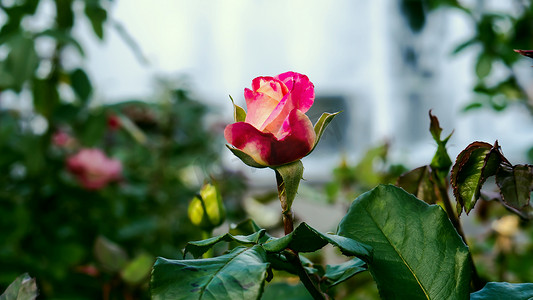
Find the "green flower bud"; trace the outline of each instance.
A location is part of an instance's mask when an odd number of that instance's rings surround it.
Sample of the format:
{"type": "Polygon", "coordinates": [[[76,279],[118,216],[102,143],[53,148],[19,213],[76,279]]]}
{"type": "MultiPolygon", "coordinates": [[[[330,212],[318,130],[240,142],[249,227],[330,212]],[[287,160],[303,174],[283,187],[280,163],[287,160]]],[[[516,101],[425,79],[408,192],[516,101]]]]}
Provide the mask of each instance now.
{"type": "Polygon", "coordinates": [[[195,196],[190,203],[188,210],[188,216],[192,223],[206,231],[210,231],[224,222],[225,218],[225,210],[220,193],[215,185],[205,184],[202,188],[199,195],[195,196]]]}

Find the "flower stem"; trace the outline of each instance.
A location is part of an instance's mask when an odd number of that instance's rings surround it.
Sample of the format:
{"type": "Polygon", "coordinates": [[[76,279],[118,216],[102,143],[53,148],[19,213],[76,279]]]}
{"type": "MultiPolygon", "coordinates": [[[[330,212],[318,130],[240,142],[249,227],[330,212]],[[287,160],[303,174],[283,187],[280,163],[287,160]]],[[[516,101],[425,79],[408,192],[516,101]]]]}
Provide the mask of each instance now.
{"type": "Polygon", "coordinates": [[[283,179],[281,175],[278,171],[275,171],[276,177],[277,186],[278,194],[280,201],[282,209],[283,222],[284,226],[284,231],[285,235],[286,235],[292,232],[294,228],[292,211],[290,207],[288,207],[287,196],[286,197],[285,185],[283,179]]]}
{"type": "Polygon", "coordinates": [[[314,284],[308,274],[305,270],[303,266],[299,257],[298,253],[292,250],[286,256],[289,262],[295,267],[297,274],[304,285],[311,295],[315,300],[325,300],[329,298],[325,293],[321,292],[319,288],[314,284]]]}

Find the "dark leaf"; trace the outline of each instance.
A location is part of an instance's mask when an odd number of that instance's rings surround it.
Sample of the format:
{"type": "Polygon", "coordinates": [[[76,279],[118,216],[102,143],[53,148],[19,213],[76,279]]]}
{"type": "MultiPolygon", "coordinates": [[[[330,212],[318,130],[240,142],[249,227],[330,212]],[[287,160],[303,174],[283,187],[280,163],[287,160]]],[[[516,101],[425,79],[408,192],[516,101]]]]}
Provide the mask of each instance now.
{"type": "Polygon", "coordinates": [[[51,80],[34,78],[32,82],[33,84],[32,88],[33,100],[34,107],[37,112],[46,117],[49,118],[54,114],[56,108],[60,101],[58,91],[53,81],[51,80]]]}
{"type": "Polygon", "coordinates": [[[353,203],[348,213],[339,225],[338,234],[369,245],[375,249],[372,260],[368,262],[369,269],[377,284],[382,299],[464,299],[469,295],[470,272],[470,258],[468,248],[457,233],[445,213],[440,206],[426,204],[398,187],[387,185],[380,185],[375,189],[360,196],[353,203]]]}
{"type": "Polygon", "coordinates": [[[82,104],[86,105],[92,92],[92,85],[86,73],[81,69],[75,69],[70,75],[70,77],[72,88],[78,97],[82,100],[82,104]]]}
{"type": "Polygon", "coordinates": [[[519,210],[528,205],[530,200],[530,195],[533,185],[533,166],[529,165],[518,165],[512,166],[507,163],[502,163],[496,175],[496,182],[500,189],[502,200],[508,205],[519,210]]]}
{"type": "Polygon", "coordinates": [[[72,5],[73,1],[71,0],[57,0],[55,1],[56,7],[56,22],[59,28],[62,29],[70,30],[73,27],[74,23],[74,15],[72,9],[72,5]]]}
{"type": "Polygon", "coordinates": [[[435,188],[433,183],[431,179],[430,170],[430,166],[423,166],[403,174],[399,177],[396,185],[402,188],[413,195],[429,204],[435,204],[437,201],[437,197],[435,193],[435,188]]]}
{"type": "Polygon", "coordinates": [[[494,146],[487,143],[481,142],[474,142],[468,146],[458,155],[455,163],[452,168],[451,179],[451,183],[457,202],[457,208],[459,215],[463,210],[468,214],[473,208],[480,195],[481,187],[488,177],[495,175],[501,161],[505,159],[501,153],[497,141],[494,146]]]}
{"type": "Polygon", "coordinates": [[[324,276],[329,282],[327,286],[330,287],[334,286],[347,280],[357,274],[366,270],[367,270],[366,263],[359,258],[355,258],[339,265],[326,265],[326,272],[324,276]]]}
{"type": "Polygon", "coordinates": [[[420,32],[423,28],[425,24],[426,20],[425,3],[427,1],[419,0],[402,0],[400,3],[400,8],[402,13],[409,25],[410,29],[414,32],[420,32]]]}
{"type": "Polygon", "coordinates": [[[85,2],[85,13],[87,17],[90,21],[94,32],[99,39],[103,39],[104,32],[103,29],[103,25],[107,18],[107,14],[106,10],[101,7],[98,1],[90,0],[85,2]]]}

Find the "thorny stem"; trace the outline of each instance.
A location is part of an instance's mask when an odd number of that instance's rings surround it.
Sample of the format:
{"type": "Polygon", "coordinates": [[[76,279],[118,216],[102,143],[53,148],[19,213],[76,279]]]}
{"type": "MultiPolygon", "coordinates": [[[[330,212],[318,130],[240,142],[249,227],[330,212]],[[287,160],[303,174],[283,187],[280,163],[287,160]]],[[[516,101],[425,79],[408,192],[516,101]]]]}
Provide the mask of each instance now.
{"type": "MultiPolygon", "coordinates": [[[[458,233],[461,237],[464,243],[468,246],[468,244],[458,216],[456,215],[450,199],[448,194],[447,187],[438,184],[438,191],[437,195],[442,201],[445,207],[445,210],[452,224],[458,233]]],[[[479,276],[475,265],[473,259],[470,254],[470,264],[472,272],[472,276],[471,281],[472,286],[475,291],[482,289],[484,285],[483,280],[479,276]]]]}
{"type": "Polygon", "coordinates": [[[315,300],[328,300],[329,296],[326,294],[321,292],[319,288],[313,283],[308,274],[305,270],[300,260],[297,252],[291,249],[292,253],[287,253],[287,259],[296,269],[297,274],[304,285],[309,292],[315,300]]]}
{"type": "MultiPolygon", "coordinates": [[[[304,268],[300,259],[297,251],[291,250],[287,255],[288,261],[294,266],[300,279],[306,288],[315,300],[329,300],[329,296],[326,294],[321,292],[319,287],[315,285],[304,268]]],[[[288,207],[286,194],[284,181],[281,175],[278,171],[275,171],[276,177],[277,187],[279,199],[281,203],[284,228],[285,235],[290,234],[294,229],[293,219],[293,215],[290,207],[288,207]]]]}
{"type": "Polygon", "coordinates": [[[286,235],[292,232],[294,228],[293,221],[293,217],[292,212],[290,208],[287,204],[287,200],[284,181],[281,175],[278,171],[275,171],[276,177],[277,187],[279,199],[281,203],[283,219],[284,229],[285,236],[286,235]]]}

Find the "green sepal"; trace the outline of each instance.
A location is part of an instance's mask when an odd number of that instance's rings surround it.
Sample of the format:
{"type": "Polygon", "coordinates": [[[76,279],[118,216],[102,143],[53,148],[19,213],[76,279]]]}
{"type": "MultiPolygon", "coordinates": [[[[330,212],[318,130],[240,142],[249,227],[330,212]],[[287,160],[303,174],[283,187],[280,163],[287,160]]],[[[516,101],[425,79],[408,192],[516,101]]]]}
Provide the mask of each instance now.
{"type": "Polygon", "coordinates": [[[255,161],[251,156],[244,152],[236,148],[234,148],[228,145],[225,146],[244,163],[249,166],[257,168],[266,168],[267,166],[262,165],[255,161]]]}
{"type": "Polygon", "coordinates": [[[234,110],[233,112],[234,114],[234,121],[237,122],[244,122],[246,118],[246,114],[247,115],[244,109],[235,104],[234,100],[233,99],[230,94],[230,96],[229,96],[232,102],[234,110]]]}
{"type": "Polygon", "coordinates": [[[278,186],[278,192],[280,196],[280,199],[283,212],[281,213],[286,213],[290,211],[298,190],[299,184],[303,176],[304,168],[302,162],[299,160],[294,162],[276,167],[272,167],[276,173],[277,181],[280,186],[278,186]],[[282,181],[280,181],[278,177],[281,177],[282,181]]]}
{"type": "Polygon", "coordinates": [[[312,152],[317,145],[321,138],[325,130],[334,117],[340,113],[340,110],[339,112],[333,113],[328,113],[326,112],[321,115],[314,127],[314,130],[316,135],[316,139],[313,147],[311,151],[312,152]]]}

